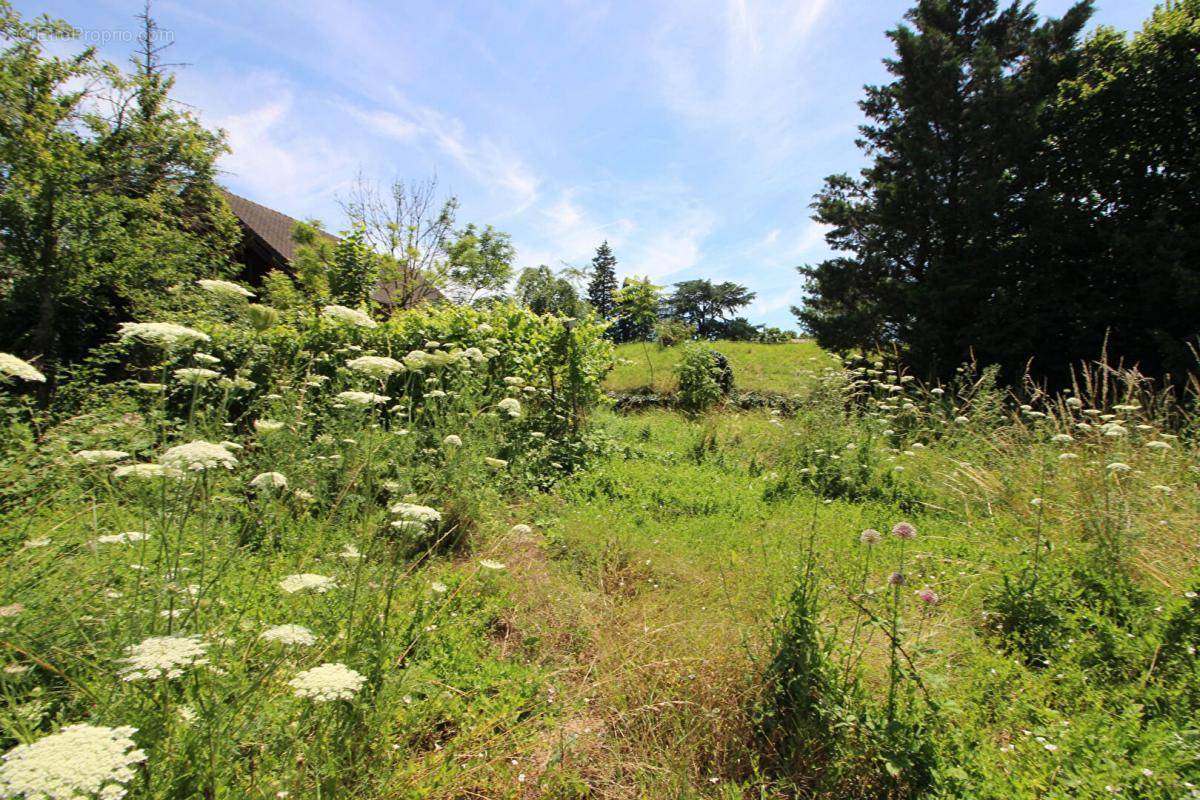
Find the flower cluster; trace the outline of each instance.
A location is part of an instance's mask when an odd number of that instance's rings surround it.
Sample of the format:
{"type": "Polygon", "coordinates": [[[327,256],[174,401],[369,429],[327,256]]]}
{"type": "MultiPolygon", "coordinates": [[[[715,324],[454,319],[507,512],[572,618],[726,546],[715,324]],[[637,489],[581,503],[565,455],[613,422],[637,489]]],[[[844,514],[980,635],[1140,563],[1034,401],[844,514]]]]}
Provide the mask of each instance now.
{"type": "Polygon", "coordinates": [[[126,452],[118,450],[100,449],[102,450],[81,450],[74,455],[76,459],[85,463],[96,464],[103,464],[121,460],[128,458],[130,454],[126,452]]]}
{"type": "Polygon", "coordinates": [[[286,476],[278,472],[265,472],[254,477],[248,484],[253,488],[260,491],[281,490],[287,488],[288,484],[286,476]]]}
{"type": "Polygon", "coordinates": [[[210,337],[206,334],[188,327],[171,323],[139,323],[129,322],[120,324],[119,333],[122,340],[135,339],[147,343],[165,347],[169,347],[210,341],[210,337]]]}
{"type": "Polygon", "coordinates": [[[287,683],[293,688],[295,696],[310,699],[316,702],[324,702],[336,700],[349,700],[360,690],[365,680],[364,676],[340,663],[327,663],[300,673],[287,683]]]}
{"type": "Polygon", "coordinates": [[[279,583],[281,589],[290,594],[311,591],[317,593],[326,593],[337,585],[333,578],[322,575],[310,573],[303,573],[284,577],[279,583]]]}
{"type": "Polygon", "coordinates": [[[126,795],[125,785],[134,779],[132,767],[146,759],[146,754],[138,748],[132,737],[136,729],[128,726],[115,728],[85,724],[65,726],[58,732],[30,744],[19,745],[4,754],[0,770],[0,795],[7,797],[23,797],[32,800],[79,800],[96,797],[106,800],[119,800],[126,795]]]}
{"type": "Polygon", "coordinates": [[[337,394],[337,399],[347,403],[362,406],[367,406],[389,402],[390,398],[385,395],[381,395],[368,392],[356,391],[344,391],[337,394]]]}
{"type": "Polygon", "coordinates": [[[253,299],[256,294],[236,283],[224,280],[206,279],[201,279],[196,282],[202,289],[215,295],[236,299],[253,299]]]}
{"type": "Polygon", "coordinates": [[[317,639],[311,630],[303,626],[292,624],[285,624],[269,628],[260,635],[261,639],[291,646],[310,646],[316,643],[317,639]]]}
{"type": "Polygon", "coordinates": [[[520,402],[514,398],[503,398],[497,405],[498,410],[507,414],[512,418],[516,418],[520,417],[522,412],[520,402]]]}
{"type": "Polygon", "coordinates": [[[341,322],[364,328],[374,328],[378,325],[370,316],[363,312],[358,310],[339,305],[325,305],[322,311],[323,315],[328,318],[341,322]]]}
{"type": "Polygon", "coordinates": [[[23,380],[34,382],[46,382],[44,374],[27,362],[11,354],[0,352],[0,378],[19,378],[23,380]]]}
{"type": "Polygon", "coordinates": [[[220,468],[232,469],[238,462],[236,458],[225,446],[202,441],[195,441],[173,447],[164,452],[160,459],[161,465],[179,470],[201,472],[209,469],[220,468]]]}
{"type": "Polygon", "coordinates": [[[123,660],[126,665],[118,672],[126,682],[153,680],[164,677],[169,680],[181,676],[186,667],[208,663],[204,657],[207,646],[199,636],[166,636],[146,638],[142,643],[128,647],[128,656],[123,660]]]}
{"type": "Polygon", "coordinates": [[[362,356],[347,362],[347,366],[351,369],[376,378],[385,378],[393,374],[404,370],[405,366],[393,358],[380,356],[362,356]]]}

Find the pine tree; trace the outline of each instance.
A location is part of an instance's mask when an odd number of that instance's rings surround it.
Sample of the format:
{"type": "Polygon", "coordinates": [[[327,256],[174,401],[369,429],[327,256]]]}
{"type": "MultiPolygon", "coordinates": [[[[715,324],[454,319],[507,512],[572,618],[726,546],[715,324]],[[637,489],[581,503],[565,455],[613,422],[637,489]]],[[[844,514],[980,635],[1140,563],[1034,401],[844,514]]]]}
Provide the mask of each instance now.
{"type": "Polygon", "coordinates": [[[592,277],[588,287],[587,299],[601,319],[613,322],[615,313],[615,304],[614,295],[617,289],[617,282],[615,270],[617,262],[606,239],[597,249],[596,254],[592,261],[592,277]]]}
{"type": "Polygon", "coordinates": [[[974,351],[981,359],[1008,367],[1008,378],[1017,378],[1024,359],[1047,333],[1030,328],[1024,316],[1024,286],[1038,265],[1030,258],[1029,241],[1042,233],[1044,192],[1038,165],[1047,130],[1045,109],[1057,95],[1059,82],[1074,73],[1079,57],[1078,37],[1092,10],[1090,0],[1076,3],[1061,20],[1039,20],[1031,4],[1014,3],[1000,10],[996,0],[920,0],[890,36],[898,55],[885,62],[894,79],[886,85],[868,87],[860,106],[871,122],[861,128],[860,146],[872,161],[859,177],[833,175],[815,200],[815,219],[831,227],[827,242],[845,254],[802,270],[810,297],[797,316],[823,346],[839,349],[900,346],[907,363],[926,374],[947,374],[974,351]]]}

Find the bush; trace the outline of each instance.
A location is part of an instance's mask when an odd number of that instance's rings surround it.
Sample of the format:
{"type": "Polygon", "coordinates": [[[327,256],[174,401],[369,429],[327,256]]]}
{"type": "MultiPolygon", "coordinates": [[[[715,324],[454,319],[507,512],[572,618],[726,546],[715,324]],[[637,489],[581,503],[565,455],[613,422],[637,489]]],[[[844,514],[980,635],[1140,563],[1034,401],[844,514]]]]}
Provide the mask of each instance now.
{"type": "MultiPolygon", "coordinates": [[[[722,388],[719,381],[724,375],[711,350],[697,344],[687,346],[676,368],[679,386],[680,405],[686,410],[693,412],[703,411],[718,401],[722,395],[722,388]]],[[[728,362],[724,366],[728,371],[728,362]]]]}
{"type": "Polygon", "coordinates": [[[693,326],[676,319],[665,319],[659,321],[655,327],[655,338],[660,348],[670,348],[692,340],[695,336],[696,330],[693,326]]]}

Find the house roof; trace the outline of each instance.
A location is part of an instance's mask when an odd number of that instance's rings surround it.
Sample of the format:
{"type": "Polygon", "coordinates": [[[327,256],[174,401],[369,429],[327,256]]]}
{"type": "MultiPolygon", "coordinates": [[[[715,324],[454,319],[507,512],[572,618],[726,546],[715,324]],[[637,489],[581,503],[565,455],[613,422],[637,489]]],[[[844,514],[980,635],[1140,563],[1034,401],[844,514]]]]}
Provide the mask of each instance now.
{"type": "MultiPolygon", "coordinates": [[[[272,253],[267,259],[285,268],[295,258],[296,248],[292,233],[299,220],[235,194],[222,188],[222,192],[232,211],[249,234],[272,253]]],[[[443,294],[423,276],[417,276],[410,291],[406,291],[403,281],[386,281],[379,284],[372,293],[372,298],[385,305],[397,305],[406,294],[409,307],[425,302],[436,302],[444,299],[443,294]]],[[[340,238],[323,231],[318,232],[332,242],[339,242],[340,238]]]]}
{"type": "MultiPolygon", "coordinates": [[[[245,198],[222,189],[230,208],[240,221],[286,262],[291,262],[295,255],[295,243],[291,235],[299,220],[245,198]]],[[[322,235],[334,242],[339,238],[321,230],[322,235]]]]}

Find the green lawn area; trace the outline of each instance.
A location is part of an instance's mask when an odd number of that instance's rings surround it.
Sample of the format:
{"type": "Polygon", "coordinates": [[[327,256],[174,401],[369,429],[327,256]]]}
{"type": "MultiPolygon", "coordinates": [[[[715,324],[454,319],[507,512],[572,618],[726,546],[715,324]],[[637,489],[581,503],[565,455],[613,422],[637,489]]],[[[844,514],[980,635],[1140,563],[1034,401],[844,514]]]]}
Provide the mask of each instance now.
{"type": "MultiPolygon", "coordinates": [[[[711,346],[729,358],[734,371],[736,388],[740,391],[764,391],[788,393],[801,392],[808,386],[814,374],[832,360],[811,340],[784,344],[769,344],[722,341],[712,342],[711,346]]],[[[628,343],[617,346],[615,356],[616,364],[605,384],[606,389],[619,392],[650,386],[663,393],[677,389],[674,367],[682,353],[682,347],[664,349],[652,344],[628,343]]]]}

